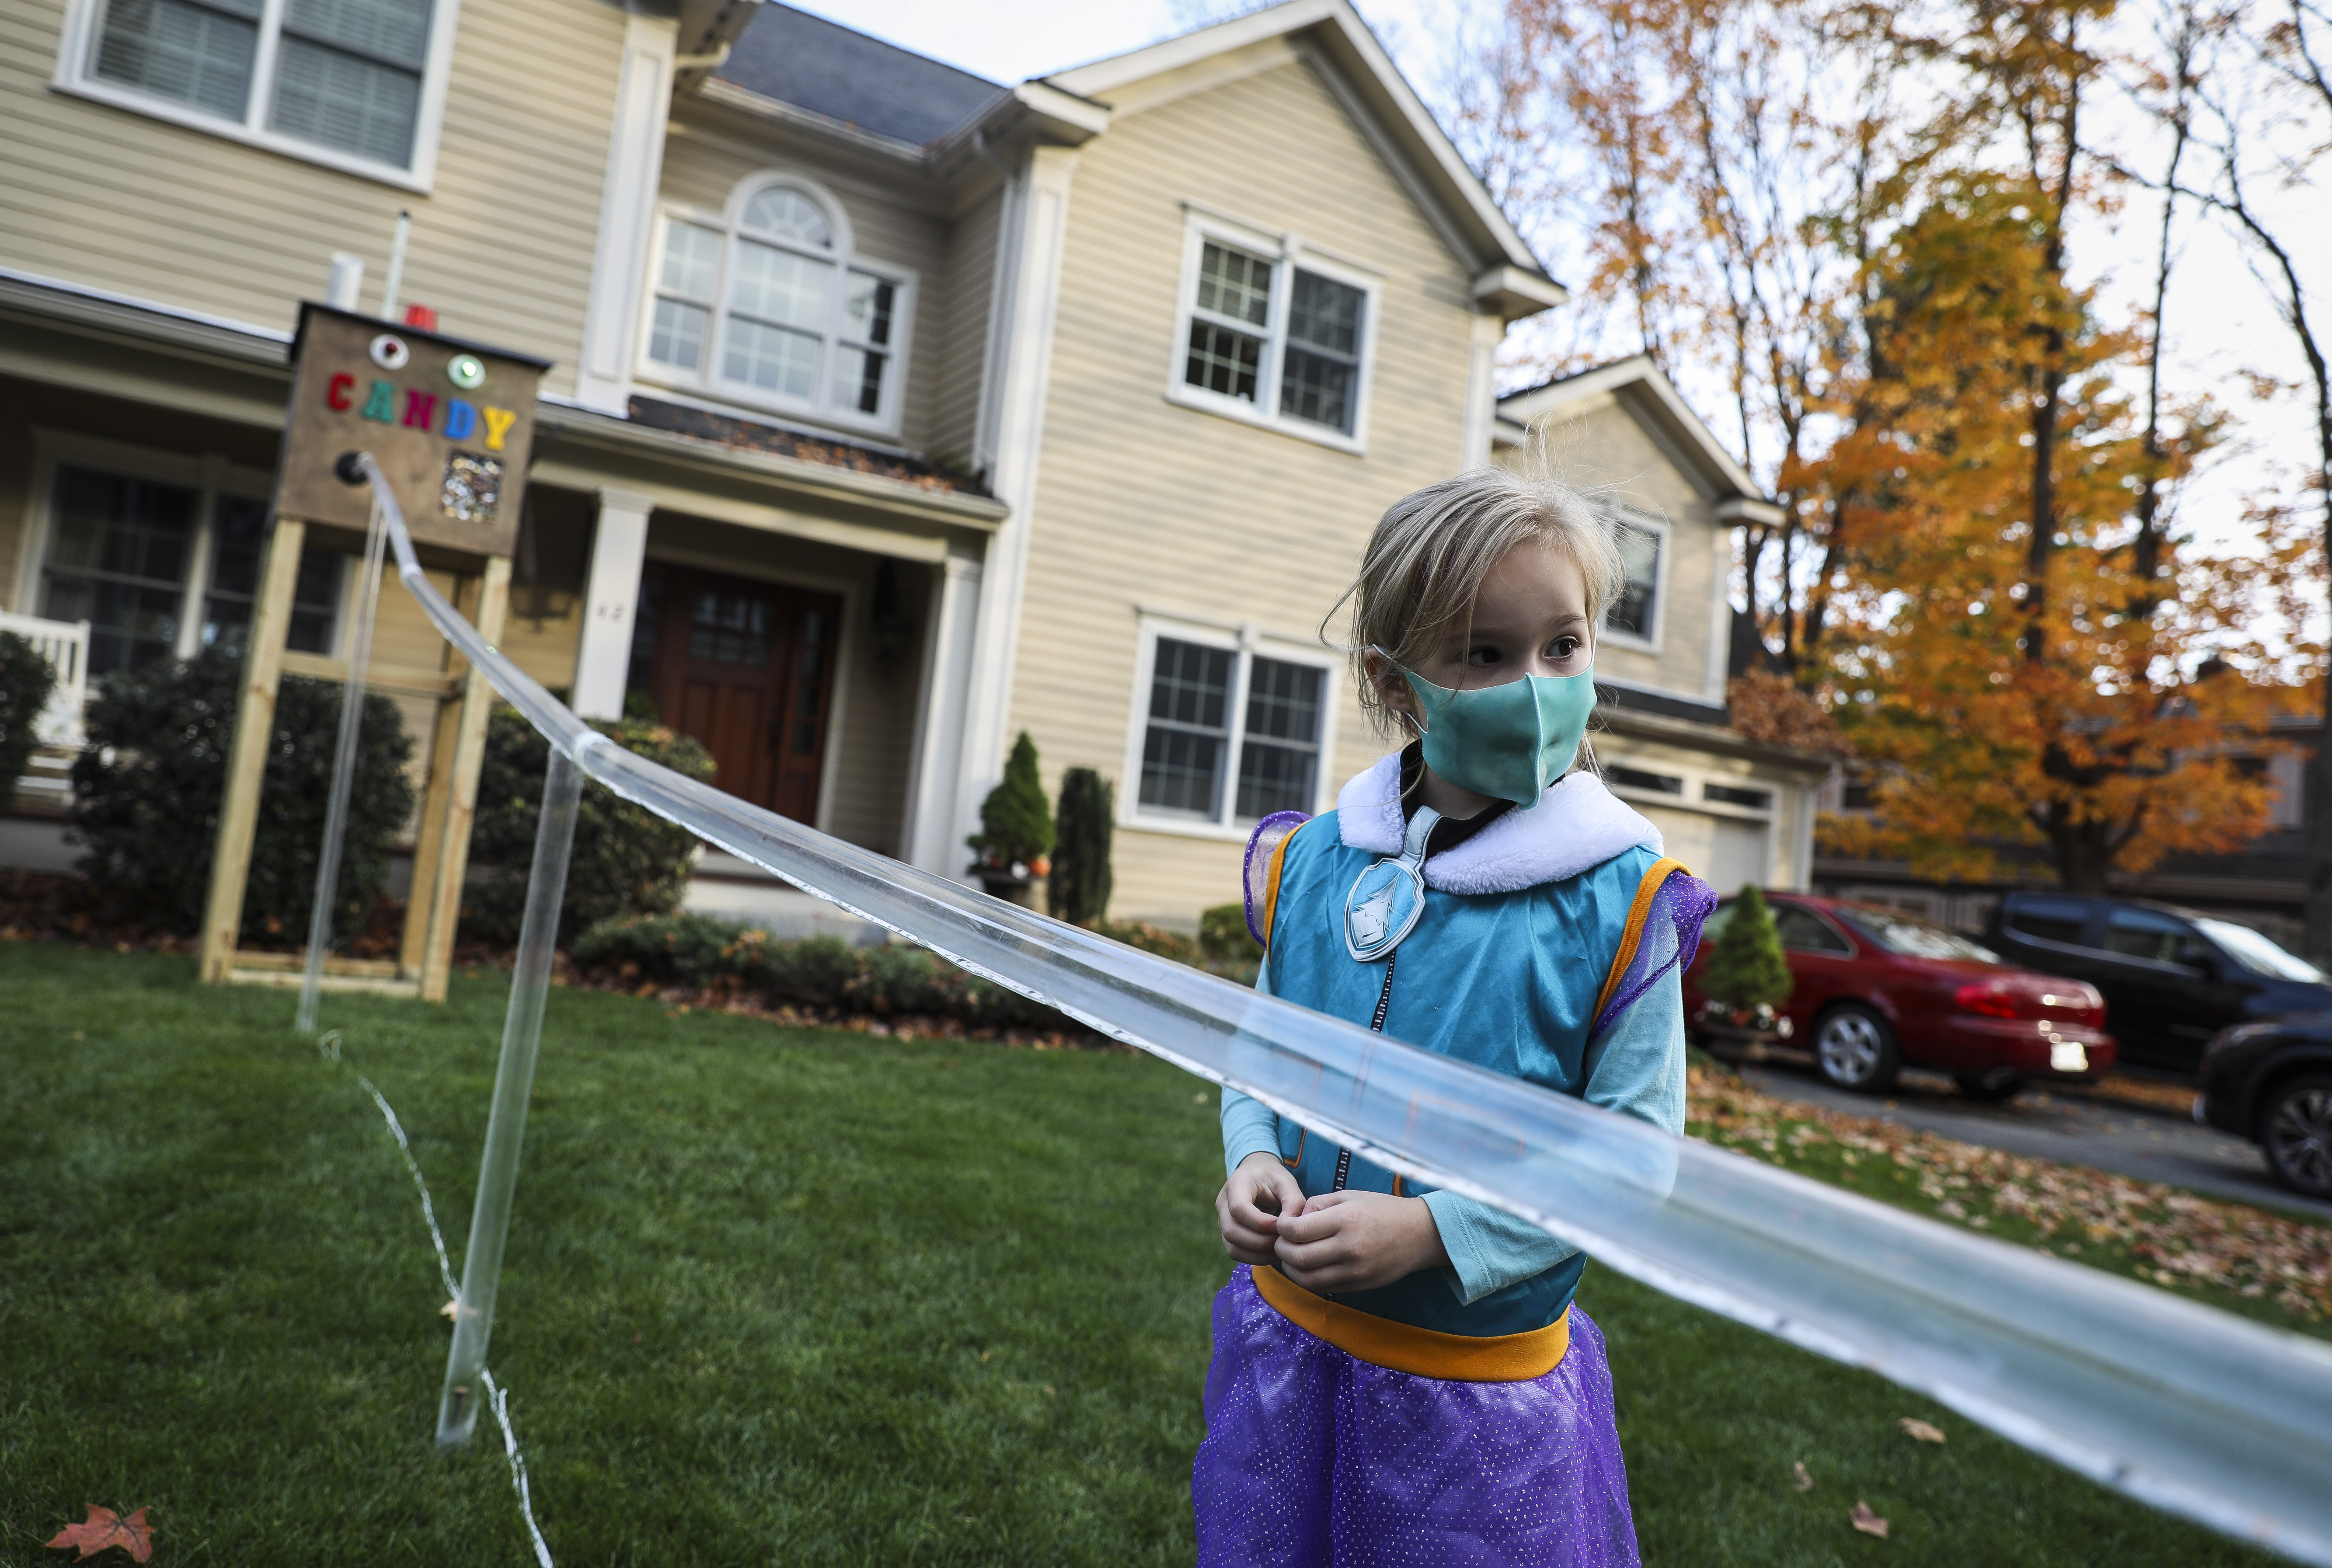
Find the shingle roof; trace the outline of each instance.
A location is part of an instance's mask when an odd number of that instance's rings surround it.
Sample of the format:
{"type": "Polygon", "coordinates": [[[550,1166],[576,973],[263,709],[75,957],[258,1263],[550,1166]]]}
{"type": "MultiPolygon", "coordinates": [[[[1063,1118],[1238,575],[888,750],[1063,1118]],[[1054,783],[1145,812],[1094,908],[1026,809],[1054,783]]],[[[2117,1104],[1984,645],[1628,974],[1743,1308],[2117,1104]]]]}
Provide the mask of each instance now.
{"type": "Polygon", "coordinates": [[[985,79],[781,4],[761,5],[716,76],[739,87],[865,130],[919,146],[936,140],[1001,89],[985,79]]]}

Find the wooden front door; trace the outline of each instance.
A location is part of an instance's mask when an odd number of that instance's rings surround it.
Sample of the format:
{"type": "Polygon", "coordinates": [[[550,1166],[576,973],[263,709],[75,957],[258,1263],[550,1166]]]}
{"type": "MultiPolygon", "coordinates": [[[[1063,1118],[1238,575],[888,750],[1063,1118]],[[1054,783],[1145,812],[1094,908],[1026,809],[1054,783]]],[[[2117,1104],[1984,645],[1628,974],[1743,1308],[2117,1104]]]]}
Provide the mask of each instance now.
{"type": "Polygon", "coordinates": [[[718,764],[714,787],[799,821],[815,821],[830,713],[833,671],[843,601],[834,595],[652,561],[645,567],[638,614],[650,622],[634,645],[652,655],[647,683],[664,722],[704,744],[718,764]]]}

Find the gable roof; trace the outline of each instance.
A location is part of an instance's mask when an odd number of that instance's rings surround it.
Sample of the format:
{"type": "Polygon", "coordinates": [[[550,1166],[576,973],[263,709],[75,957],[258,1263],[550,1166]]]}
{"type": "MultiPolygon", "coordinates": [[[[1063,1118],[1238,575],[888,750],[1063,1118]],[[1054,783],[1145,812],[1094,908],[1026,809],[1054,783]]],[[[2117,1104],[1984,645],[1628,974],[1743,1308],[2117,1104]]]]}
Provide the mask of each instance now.
{"type": "Polygon", "coordinates": [[[1568,295],[1550,276],[1348,0],[1287,0],[1139,49],[1051,74],[1043,82],[1085,99],[1106,103],[1115,89],[1267,40],[1305,34],[1347,79],[1388,140],[1475,251],[1475,295],[1517,317],[1563,302],[1568,295]]]}
{"type": "Polygon", "coordinates": [[[1716,517],[1725,521],[1782,522],[1784,514],[1682,397],[1649,354],[1640,354],[1559,378],[1499,397],[1495,440],[1512,445],[1524,441],[1533,422],[1563,408],[1600,396],[1611,395],[1670,450],[1691,471],[1689,475],[1715,498],[1716,517]]]}
{"type": "Polygon", "coordinates": [[[716,79],[835,123],[920,148],[938,140],[1005,91],[999,83],[771,0],[759,7],[714,75],[716,79]]]}

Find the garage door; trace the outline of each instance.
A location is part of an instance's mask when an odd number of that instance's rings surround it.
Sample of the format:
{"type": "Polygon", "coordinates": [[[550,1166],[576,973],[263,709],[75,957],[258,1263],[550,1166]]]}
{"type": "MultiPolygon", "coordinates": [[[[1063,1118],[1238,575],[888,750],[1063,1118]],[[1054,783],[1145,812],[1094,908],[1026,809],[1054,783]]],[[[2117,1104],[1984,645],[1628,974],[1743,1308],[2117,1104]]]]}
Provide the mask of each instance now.
{"type": "Polygon", "coordinates": [[[1683,862],[1691,872],[1710,883],[1720,894],[1731,895],[1744,883],[1764,883],[1769,874],[1768,825],[1635,802],[1635,808],[1658,827],[1664,837],[1667,855],[1683,862]]]}

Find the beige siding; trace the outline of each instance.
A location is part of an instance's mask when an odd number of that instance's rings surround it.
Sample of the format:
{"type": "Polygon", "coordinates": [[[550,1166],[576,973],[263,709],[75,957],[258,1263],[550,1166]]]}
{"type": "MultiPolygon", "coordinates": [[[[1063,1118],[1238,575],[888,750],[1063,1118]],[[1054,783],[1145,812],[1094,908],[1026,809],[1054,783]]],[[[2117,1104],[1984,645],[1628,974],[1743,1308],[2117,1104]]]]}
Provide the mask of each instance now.
{"type": "Polygon", "coordinates": [[[414,221],[402,294],[438,308],[444,330],[557,360],[545,387],[570,391],[581,341],[624,24],[621,7],[588,0],[503,0],[464,5],[459,15],[435,189],[425,196],[52,90],[64,9],[62,0],[31,0],[0,8],[0,139],[10,172],[0,186],[0,264],[249,322],[289,330],[300,299],[321,297],[332,252],[349,250],[368,261],[367,306],[376,305],[397,212],[409,208],[414,221]]]}
{"type": "Polygon", "coordinates": [[[984,366],[993,301],[1002,196],[1000,186],[961,214],[952,225],[947,256],[944,294],[939,301],[941,328],[927,348],[927,362],[932,366],[933,421],[928,440],[931,452],[969,466],[974,463],[984,366]]]}
{"type": "Polygon", "coordinates": [[[901,593],[899,609],[903,626],[887,662],[879,655],[872,600],[881,558],[798,539],[657,512],[651,521],[647,554],[655,559],[839,593],[845,597],[845,640],[838,678],[837,731],[830,734],[832,786],[820,797],[821,825],[837,837],[883,853],[894,855],[905,805],[917,686],[922,668],[919,629],[923,624],[922,572],[903,564],[894,568],[901,593]]]}
{"type": "Polygon", "coordinates": [[[869,261],[908,269],[916,278],[900,430],[893,440],[916,450],[928,445],[932,424],[936,368],[944,338],[949,224],[942,215],[903,194],[901,179],[882,180],[790,143],[733,114],[708,113],[676,121],[666,142],[661,194],[664,202],[714,215],[722,214],[737,184],[750,176],[784,173],[797,176],[821,186],[843,207],[853,229],[855,253],[869,261]]]}
{"type": "MultiPolygon", "coordinates": [[[[1084,150],[1075,175],[1010,723],[1035,735],[1051,782],[1069,765],[1097,766],[1127,796],[1139,781],[1123,777],[1138,652],[1136,604],[1308,643],[1346,584],[1368,533],[1387,504],[1458,465],[1470,339],[1467,275],[1313,67],[1297,62],[1123,118],[1084,150]],[[1188,200],[1238,215],[1384,273],[1365,457],[1169,403],[1188,200]]],[[[1114,911],[1180,917],[1238,896],[1239,842],[1120,829],[1114,911]]],[[[1381,752],[1339,680],[1339,753],[1327,767],[1329,789],[1381,752]]]]}
{"type": "MultiPolygon", "coordinates": [[[[1631,510],[1668,523],[1666,603],[1658,610],[1655,649],[1610,641],[1597,650],[1598,671],[1621,680],[1696,700],[1723,700],[1706,691],[1716,602],[1728,588],[1719,574],[1716,521],[1709,502],[1620,400],[1607,396],[1561,411],[1544,425],[1549,459],[1565,482],[1619,500],[1631,510]]],[[[1501,457],[1515,462],[1519,455],[1509,451],[1501,457]]]]}

